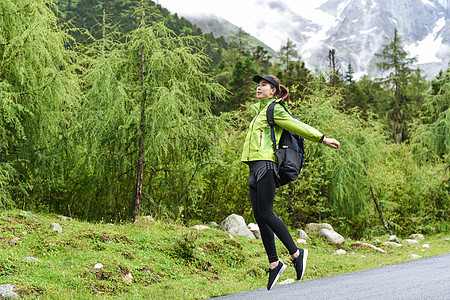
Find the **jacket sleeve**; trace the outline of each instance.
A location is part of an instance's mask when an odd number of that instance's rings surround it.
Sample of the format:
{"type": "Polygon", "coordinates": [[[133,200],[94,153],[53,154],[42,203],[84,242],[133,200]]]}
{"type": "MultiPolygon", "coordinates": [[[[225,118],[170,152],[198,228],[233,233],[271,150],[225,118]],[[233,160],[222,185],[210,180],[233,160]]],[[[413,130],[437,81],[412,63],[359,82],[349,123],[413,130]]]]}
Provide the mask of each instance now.
{"type": "Polygon", "coordinates": [[[282,105],[274,105],[274,120],[275,124],[290,132],[291,132],[311,141],[315,142],[319,142],[322,138],[323,134],[316,129],[304,123],[293,117],[286,111],[282,105]]]}

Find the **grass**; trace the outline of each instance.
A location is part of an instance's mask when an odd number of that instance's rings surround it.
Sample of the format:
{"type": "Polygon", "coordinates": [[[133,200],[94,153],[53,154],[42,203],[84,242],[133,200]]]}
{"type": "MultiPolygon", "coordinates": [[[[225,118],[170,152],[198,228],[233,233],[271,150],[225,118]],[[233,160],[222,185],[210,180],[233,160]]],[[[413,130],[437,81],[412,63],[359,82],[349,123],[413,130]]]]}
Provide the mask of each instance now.
{"type": "MultiPolygon", "coordinates": [[[[241,237],[230,238],[229,234],[217,229],[197,231],[171,221],[158,221],[149,224],[137,225],[132,223],[116,224],[91,223],[74,220],[59,220],[56,215],[40,214],[13,210],[0,212],[0,284],[14,284],[14,290],[21,298],[62,299],[202,299],[266,287],[265,269],[269,266],[261,241],[241,237]],[[64,230],[60,233],[51,231],[48,226],[54,222],[59,223],[64,230]],[[25,257],[38,258],[39,262],[26,262],[25,257]],[[102,269],[92,268],[98,263],[104,264],[102,269]]],[[[305,247],[309,249],[309,258],[304,280],[357,271],[411,260],[411,253],[426,257],[450,252],[450,242],[443,239],[450,235],[426,236],[424,241],[398,249],[382,247],[388,252],[382,253],[369,248],[350,246],[358,242],[348,240],[343,247],[348,253],[344,255],[333,255],[333,247],[324,240],[313,234],[305,247]],[[424,243],[429,244],[429,248],[422,248],[424,243]]],[[[294,270],[290,265],[279,281],[295,277],[294,270]]],[[[288,262],[290,257],[278,241],[279,257],[288,262]]],[[[388,235],[367,242],[381,247],[381,241],[387,241],[388,235]]]]}

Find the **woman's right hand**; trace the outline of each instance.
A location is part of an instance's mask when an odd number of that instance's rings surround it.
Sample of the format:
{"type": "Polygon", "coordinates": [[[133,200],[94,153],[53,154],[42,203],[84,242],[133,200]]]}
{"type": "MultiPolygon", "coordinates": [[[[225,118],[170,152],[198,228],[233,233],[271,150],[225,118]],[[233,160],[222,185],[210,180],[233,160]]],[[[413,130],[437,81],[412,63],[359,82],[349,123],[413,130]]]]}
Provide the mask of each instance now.
{"type": "Polygon", "coordinates": [[[326,136],[323,140],[323,143],[328,146],[333,148],[338,149],[340,145],[340,142],[335,139],[330,138],[326,138],[326,136]]]}

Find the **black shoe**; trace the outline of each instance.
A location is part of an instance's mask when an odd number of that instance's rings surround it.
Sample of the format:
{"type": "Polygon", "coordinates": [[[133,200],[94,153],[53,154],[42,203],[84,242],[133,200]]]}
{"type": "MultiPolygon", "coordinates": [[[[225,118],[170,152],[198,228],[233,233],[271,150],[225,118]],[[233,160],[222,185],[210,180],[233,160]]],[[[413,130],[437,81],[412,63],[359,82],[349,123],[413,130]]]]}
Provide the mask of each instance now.
{"type": "Polygon", "coordinates": [[[300,249],[299,247],[299,256],[296,258],[291,260],[296,270],[297,276],[297,280],[301,280],[304,274],[306,266],[306,262],[308,254],[308,250],[306,249],[300,249]]]}
{"type": "Polygon", "coordinates": [[[268,291],[269,290],[273,287],[279,278],[286,268],[287,266],[280,260],[279,259],[279,264],[275,268],[266,270],[266,273],[269,273],[269,279],[267,287],[268,291]]]}

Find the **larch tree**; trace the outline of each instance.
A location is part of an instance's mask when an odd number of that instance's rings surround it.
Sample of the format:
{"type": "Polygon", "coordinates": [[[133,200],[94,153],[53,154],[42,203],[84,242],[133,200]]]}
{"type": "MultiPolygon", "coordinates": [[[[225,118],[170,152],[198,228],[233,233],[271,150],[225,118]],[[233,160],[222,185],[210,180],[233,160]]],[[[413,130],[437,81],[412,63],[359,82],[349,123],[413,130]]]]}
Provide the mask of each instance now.
{"type": "Polygon", "coordinates": [[[87,71],[84,75],[85,91],[87,101],[83,110],[85,127],[83,131],[86,136],[86,157],[100,174],[92,173],[90,182],[95,182],[95,195],[98,199],[98,203],[90,203],[89,196],[85,196],[83,202],[99,213],[107,215],[138,216],[146,199],[145,212],[152,210],[163,213],[182,207],[186,208],[189,197],[189,190],[199,170],[207,161],[208,153],[220,126],[218,119],[210,113],[210,99],[224,97],[225,89],[210,80],[209,76],[203,72],[207,57],[195,47],[201,37],[178,37],[162,23],[147,24],[144,9],[136,16],[140,16],[140,26],[124,36],[123,42],[115,42],[108,36],[94,44],[90,54],[86,56],[87,71]],[[108,45],[105,51],[101,50],[104,44],[108,45]]]}
{"type": "MultiPolygon", "coordinates": [[[[1,0],[0,5],[0,205],[8,196],[16,202],[25,201],[24,195],[33,195],[38,197],[62,178],[65,171],[63,156],[73,123],[73,114],[79,102],[80,92],[73,62],[76,54],[68,48],[69,35],[61,26],[55,14],[56,8],[52,1],[40,0],[1,0]]],[[[30,204],[30,199],[26,199],[26,203],[30,204]]]]}

